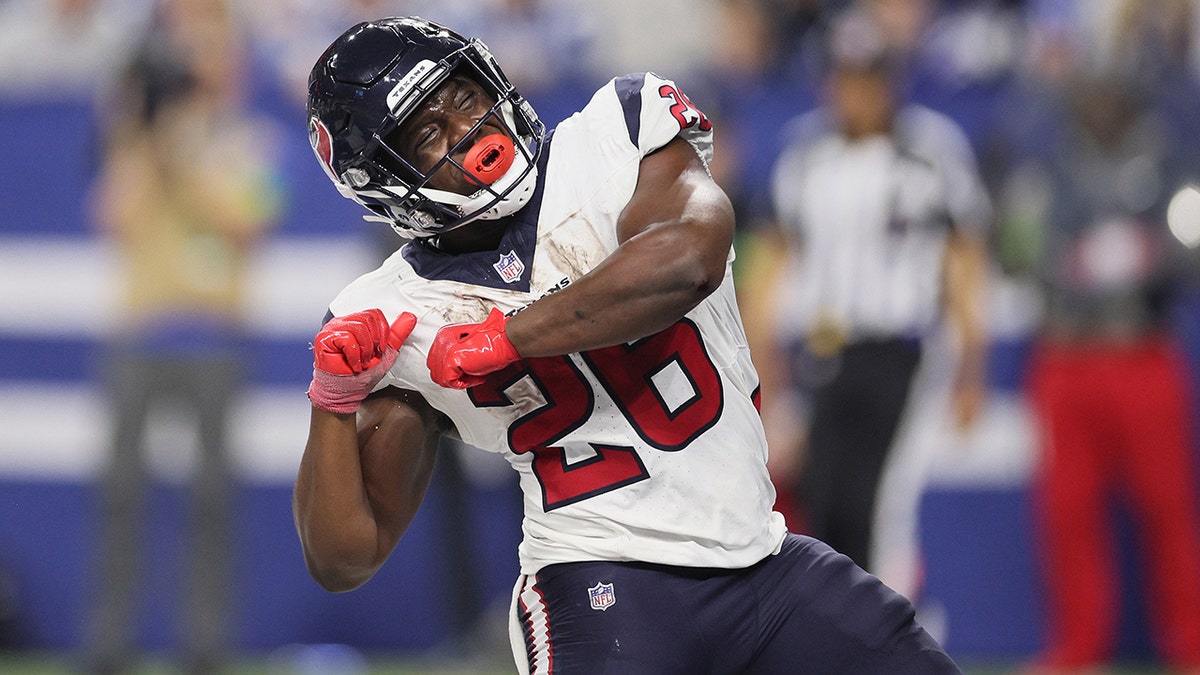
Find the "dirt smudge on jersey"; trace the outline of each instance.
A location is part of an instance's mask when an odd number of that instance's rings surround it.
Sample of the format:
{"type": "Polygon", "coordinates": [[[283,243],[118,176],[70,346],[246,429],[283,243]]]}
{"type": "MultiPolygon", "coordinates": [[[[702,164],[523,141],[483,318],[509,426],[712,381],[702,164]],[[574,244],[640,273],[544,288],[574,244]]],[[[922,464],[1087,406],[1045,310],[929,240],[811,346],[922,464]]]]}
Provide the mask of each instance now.
{"type": "Polygon", "coordinates": [[[435,316],[439,317],[444,324],[470,323],[478,323],[485,320],[494,304],[480,297],[468,296],[459,296],[458,301],[448,305],[444,305],[434,308],[431,313],[435,316]]]}
{"type": "Polygon", "coordinates": [[[608,247],[601,239],[590,222],[581,214],[577,214],[561,226],[568,232],[557,232],[552,236],[538,243],[545,246],[545,253],[550,264],[573,281],[578,279],[599,264],[608,254],[608,247]]]}

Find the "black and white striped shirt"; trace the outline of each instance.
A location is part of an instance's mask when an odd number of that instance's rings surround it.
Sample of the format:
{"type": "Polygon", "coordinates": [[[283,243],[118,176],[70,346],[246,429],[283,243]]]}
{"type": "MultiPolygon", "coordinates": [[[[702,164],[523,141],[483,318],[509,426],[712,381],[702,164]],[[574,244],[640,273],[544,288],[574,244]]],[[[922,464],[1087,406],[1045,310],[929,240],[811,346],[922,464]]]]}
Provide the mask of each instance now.
{"type": "Polygon", "coordinates": [[[772,175],[772,194],[776,217],[794,245],[777,298],[778,326],[785,338],[800,338],[822,322],[839,326],[849,340],[924,334],[940,316],[942,260],[950,228],[981,229],[991,221],[991,204],[979,175],[973,153],[963,132],[946,116],[917,105],[907,105],[898,112],[893,133],[850,141],[842,135],[827,112],[819,109],[797,118],[788,127],[788,140],[772,175]]]}

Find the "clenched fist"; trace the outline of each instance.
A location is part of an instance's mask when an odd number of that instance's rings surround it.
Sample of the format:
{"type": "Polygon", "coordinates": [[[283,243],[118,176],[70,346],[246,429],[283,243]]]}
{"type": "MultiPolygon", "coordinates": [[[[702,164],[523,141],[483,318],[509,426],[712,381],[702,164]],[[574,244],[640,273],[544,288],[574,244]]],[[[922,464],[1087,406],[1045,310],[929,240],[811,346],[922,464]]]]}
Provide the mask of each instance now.
{"type": "Polygon", "coordinates": [[[485,375],[501,369],[521,358],[505,333],[506,319],[499,309],[494,308],[483,323],[446,325],[438,331],[427,359],[427,364],[434,382],[444,387],[465,389],[483,382],[485,375]]]}
{"type": "Polygon", "coordinates": [[[400,347],[415,327],[417,317],[409,312],[403,312],[390,326],[381,310],[370,309],[330,319],[313,340],[314,366],[313,378],[307,393],[314,407],[331,412],[344,414],[353,413],[393,364],[400,347]]]}

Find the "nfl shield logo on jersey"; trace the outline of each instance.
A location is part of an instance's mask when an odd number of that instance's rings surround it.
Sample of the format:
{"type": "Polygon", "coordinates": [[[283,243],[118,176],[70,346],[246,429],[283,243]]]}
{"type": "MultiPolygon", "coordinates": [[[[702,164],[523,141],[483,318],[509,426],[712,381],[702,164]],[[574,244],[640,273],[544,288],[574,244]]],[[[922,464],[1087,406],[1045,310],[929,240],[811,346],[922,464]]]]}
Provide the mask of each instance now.
{"type": "Polygon", "coordinates": [[[505,283],[513,283],[519,280],[525,269],[524,263],[519,259],[514,250],[510,250],[510,252],[501,255],[499,261],[493,265],[505,283]]]}
{"type": "Polygon", "coordinates": [[[592,609],[604,611],[615,603],[615,596],[613,584],[598,583],[597,585],[588,589],[590,605],[592,609]]]}

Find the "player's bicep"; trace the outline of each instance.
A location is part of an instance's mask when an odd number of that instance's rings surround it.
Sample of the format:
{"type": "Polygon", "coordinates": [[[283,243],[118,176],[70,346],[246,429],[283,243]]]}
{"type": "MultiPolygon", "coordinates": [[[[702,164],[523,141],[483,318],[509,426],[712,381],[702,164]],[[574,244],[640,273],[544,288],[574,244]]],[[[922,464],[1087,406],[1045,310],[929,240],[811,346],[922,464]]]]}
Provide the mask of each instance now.
{"type": "Polygon", "coordinates": [[[379,529],[379,544],[384,555],[393,548],[414,517],[426,492],[435,462],[439,438],[447,428],[447,420],[415,392],[389,387],[372,394],[361,404],[357,417],[357,427],[364,487],[379,529]]]}
{"type": "Polygon", "coordinates": [[[712,264],[723,268],[733,239],[734,219],[732,206],[727,196],[711,177],[704,163],[690,143],[679,136],[663,147],[642,159],[634,193],[618,218],[617,227],[618,242],[623,243],[636,236],[658,228],[671,228],[682,245],[697,247],[712,264]]]}

